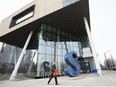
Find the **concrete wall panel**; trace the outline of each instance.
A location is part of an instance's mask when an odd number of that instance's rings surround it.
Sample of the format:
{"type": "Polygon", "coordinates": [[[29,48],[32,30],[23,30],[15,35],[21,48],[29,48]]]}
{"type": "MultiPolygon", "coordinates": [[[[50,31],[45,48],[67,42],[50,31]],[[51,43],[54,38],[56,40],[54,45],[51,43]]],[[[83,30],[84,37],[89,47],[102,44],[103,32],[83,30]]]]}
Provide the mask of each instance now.
{"type": "Polygon", "coordinates": [[[28,4],[22,8],[11,15],[3,20],[0,25],[0,37],[17,29],[21,27],[30,23],[30,22],[34,22],[33,21],[38,19],[42,17],[55,11],[62,8],[62,0],[34,0],[34,1],[28,4]],[[9,28],[12,18],[18,14],[22,12],[28,8],[34,5],[35,5],[34,16],[16,25],[10,28],[9,28]]]}

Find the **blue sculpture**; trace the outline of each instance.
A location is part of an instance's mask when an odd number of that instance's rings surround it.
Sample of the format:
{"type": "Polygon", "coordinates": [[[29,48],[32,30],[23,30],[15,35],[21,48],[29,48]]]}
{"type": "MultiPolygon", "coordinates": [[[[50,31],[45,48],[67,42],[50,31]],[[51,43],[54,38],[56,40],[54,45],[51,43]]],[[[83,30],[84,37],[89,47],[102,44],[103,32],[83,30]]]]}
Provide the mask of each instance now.
{"type": "Polygon", "coordinates": [[[78,58],[77,53],[73,51],[72,52],[68,52],[66,53],[64,58],[66,63],[70,66],[64,68],[64,72],[67,76],[68,75],[72,77],[75,77],[79,75],[80,73],[80,66],[78,62],[79,61],[74,60],[77,58],[78,58]]]}

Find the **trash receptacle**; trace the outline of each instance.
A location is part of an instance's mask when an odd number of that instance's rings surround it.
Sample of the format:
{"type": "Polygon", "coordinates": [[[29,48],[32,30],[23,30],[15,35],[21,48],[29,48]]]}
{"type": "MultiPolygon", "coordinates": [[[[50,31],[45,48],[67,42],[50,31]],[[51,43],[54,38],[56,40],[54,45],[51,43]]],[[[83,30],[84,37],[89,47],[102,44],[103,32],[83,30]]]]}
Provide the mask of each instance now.
{"type": "Polygon", "coordinates": [[[95,69],[93,69],[92,72],[95,73],[98,71],[95,69]]]}

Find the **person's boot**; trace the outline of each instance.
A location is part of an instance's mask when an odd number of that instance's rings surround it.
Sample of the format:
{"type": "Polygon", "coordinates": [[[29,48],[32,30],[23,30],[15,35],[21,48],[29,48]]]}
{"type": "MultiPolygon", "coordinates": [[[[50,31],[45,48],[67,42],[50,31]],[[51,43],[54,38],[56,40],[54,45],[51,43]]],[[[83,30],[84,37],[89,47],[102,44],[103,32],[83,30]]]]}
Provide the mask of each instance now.
{"type": "Polygon", "coordinates": [[[58,83],[55,85],[60,85],[58,83]]]}

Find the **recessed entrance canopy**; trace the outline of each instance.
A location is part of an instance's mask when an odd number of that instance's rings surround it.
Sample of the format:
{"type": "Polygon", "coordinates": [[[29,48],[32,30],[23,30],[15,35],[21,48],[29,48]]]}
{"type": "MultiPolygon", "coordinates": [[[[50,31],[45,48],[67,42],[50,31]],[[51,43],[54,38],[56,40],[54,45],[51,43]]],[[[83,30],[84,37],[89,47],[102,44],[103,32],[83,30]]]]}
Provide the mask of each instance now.
{"type": "MultiPolygon", "coordinates": [[[[0,36],[0,41],[4,42],[8,44],[14,45],[22,48],[23,47],[26,40],[28,36],[30,31],[33,30],[36,32],[37,29],[39,29],[41,23],[45,23],[46,24],[62,30],[70,33],[77,36],[78,37],[88,36],[87,35],[86,30],[84,24],[83,17],[86,17],[88,21],[90,27],[89,13],[89,9],[88,0],[80,0],[80,1],[63,8],[59,10],[47,15],[24,26],[19,28],[19,29],[16,30],[1,37],[0,36]]],[[[35,35],[33,35],[32,40],[34,36],[35,35]]]]}

